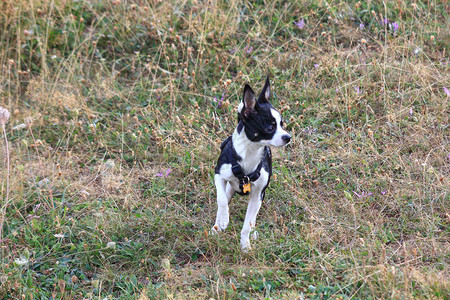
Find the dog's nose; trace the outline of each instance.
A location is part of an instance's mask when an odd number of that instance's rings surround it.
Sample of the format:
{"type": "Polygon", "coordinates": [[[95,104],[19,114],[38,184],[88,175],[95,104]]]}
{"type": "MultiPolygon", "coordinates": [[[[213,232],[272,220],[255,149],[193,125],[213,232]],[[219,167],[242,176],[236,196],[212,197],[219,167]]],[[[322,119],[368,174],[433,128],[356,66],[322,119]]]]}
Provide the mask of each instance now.
{"type": "Polygon", "coordinates": [[[285,143],[286,144],[288,144],[290,142],[291,138],[291,136],[289,135],[284,135],[283,134],[282,139],[285,143]]]}

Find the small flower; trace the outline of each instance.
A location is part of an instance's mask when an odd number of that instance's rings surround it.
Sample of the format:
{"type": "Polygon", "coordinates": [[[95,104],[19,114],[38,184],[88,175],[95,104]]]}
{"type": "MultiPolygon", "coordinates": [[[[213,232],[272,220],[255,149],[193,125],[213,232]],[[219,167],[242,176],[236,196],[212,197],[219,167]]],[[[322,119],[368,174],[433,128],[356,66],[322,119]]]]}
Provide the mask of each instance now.
{"type": "Polygon", "coordinates": [[[362,93],[359,87],[358,86],[354,86],[355,90],[357,94],[361,94],[362,93]]]}
{"type": "Polygon", "coordinates": [[[249,54],[252,52],[253,48],[254,47],[247,44],[245,48],[244,49],[248,55],[249,54]]]}
{"type": "Polygon", "coordinates": [[[352,192],[357,196],[359,197],[357,198],[364,198],[369,196],[373,194],[372,192],[367,193],[364,191],[360,194],[359,194],[354,191],[352,192]]]}
{"type": "Polygon", "coordinates": [[[384,190],[380,192],[382,193],[380,194],[385,195],[387,192],[387,190],[384,190]]]}
{"type": "Polygon", "coordinates": [[[299,29],[303,29],[305,25],[304,19],[303,18],[297,22],[294,21],[294,23],[299,29]]]}
{"type": "Polygon", "coordinates": [[[6,124],[10,116],[10,114],[9,110],[5,108],[0,106],[0,125],[2,125],[6,124]]]}
{"type": "Polygon", "coordinates": [[[399,25],[395,22],[391,23],[390,22],[389,26],[391,30],[395,33],[398,31],[399,25]]]}
{"type": "Polygon", "coordinates": [[[316,70],[319,66],[319,64],[314,64],[314,68],[315,66],[316,70]]]}
{"type": "Polygon", "coordinates": [[[301,131],[303,131],[303,132],[309,135],[311,135],[317,131],[318,130],[311,127],[307,126],[309,127],[307,127],[301,131]]]}
{"type": "Polygon", "coordinates": [[[24,35],[28,37],[29,36],[30,36],[35,32],[31,29],[29,30],[24,30],[24,35]]]}
{"type": "Polygon", "coordinates": [[[389,24],[389,20],[385,18],[381,19],[383,20],[380,20],[380,24],[383,26],[385,26],[389,24]]]}
{"type": "Polygon", "coordinates": [[[14,261],[16,264],[20,266],[28,264],[29,261],[25,257],[21,255],[20,258],[16,258],[14,261]]]}
{"type": "Polygon", "coordinates": [[[113,169],[115,166],[115,162],[113,160],[109,159],[110,160],[107,160],[105,164],[105,168],[109,170],[109,169],[113,169]]]}
{"type": "Polygon", "coordinates": [[[410,108],[409,113],[412,117],[413,111],[413,109],[411,108],[410,108]]]}
{"type": "Polygon", "coordinates": [[[33,125],[34,119],[32,117],[28,117],[24,119],[24,123],[27,127],[31,127],[33,125]]]}
{"type": "Polygon", "coordinates": [[[171,269],[171,267],[170,260],[166,258],[163,258],[161,262],[161,267],[166,271],[170,271],[171,269]]]}
{"type": "Polygon", "coordinates": [[[359,26],[360,30],[363,30],[365,27],[366,26],[362,23],[361,22],[359,26]]]}
{"type": "Polygon", "coordinates": [[[156,176],[161,177],[167,178],[172,171],[171,169],[167,169],[163,175],[163,172],[162,171],[157,173],[156,176]]]}
{"type": "MultiPolygon", "coordinates": [[[[45,178],[41,180],[37,183],[38,187],[43,188],[50,187],[51,185],[51,180],[47,178],[45,178]]],[[[37,141],[36,144],[38,144],[37,141]]]]}
{"type": "Polygon", "coordinates": [[[64,234],[54,234],[54,237],[59,238],[64,238],[65,237],[64,234]]]}
{"type": "Polygon", "coordinates": [[[217,103],[217,106],[215,107],[219,107],[223,102],[226,96],[226,94],[227,93],[223,92],[221,97],[220,100],[217,100],[217,97],[214,97],[213,100],[214,103],[217,103]]]}
{"type": "Polygon", "coordinates": [[[106,248],[113,248],[114,249],[116,247],[116,243],[114,242],[109,242],[106,244],[106,248]]]}
{"type": "Polygon", "coordinates": [[[450,91],[445,87],[443,87],[444,92],[446,93],[447,97],[450,97],[450,91]]]}

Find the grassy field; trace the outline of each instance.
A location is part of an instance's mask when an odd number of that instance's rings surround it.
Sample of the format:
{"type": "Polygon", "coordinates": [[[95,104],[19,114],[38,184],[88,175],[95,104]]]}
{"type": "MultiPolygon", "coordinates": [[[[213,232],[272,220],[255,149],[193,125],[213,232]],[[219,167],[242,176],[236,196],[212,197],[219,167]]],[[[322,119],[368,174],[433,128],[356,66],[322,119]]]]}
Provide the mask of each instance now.
{"type": "Polygon", "coordinates": [[[0,104],[12,114],[4,128],[0,125],[0,298],[5,299],[396,299],[450,299],[450,212],[449,189],[450,165],[449,129],[450,69],[449,4],[445,1],[292,1],[30,0],[0,1],[0,104]],[[250,253],[243,253],[238,242],[248,199],[234,196],[230,206],[231,220],[229,228],[217,237],[207,234],[215,220],[216,205],[213,175],[220,144],[236,128],[236,111],[246,82],[259,91],[267,74],[271,76],[274,106],[282,112],[293,140],[289,146],[274,150],[274,175],[257,220],[258,239],[250,253]]]}

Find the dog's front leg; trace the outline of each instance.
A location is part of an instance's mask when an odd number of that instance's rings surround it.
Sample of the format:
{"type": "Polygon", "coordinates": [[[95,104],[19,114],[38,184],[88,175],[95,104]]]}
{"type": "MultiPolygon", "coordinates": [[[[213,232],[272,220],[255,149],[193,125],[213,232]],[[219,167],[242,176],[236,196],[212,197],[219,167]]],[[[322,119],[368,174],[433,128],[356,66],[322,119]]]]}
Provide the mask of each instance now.
{"type": "Polygon", "coordinates": [[[244,251],[247,251],[251,249],[250,241],[249,238],[251,230],[256,226],[256,217],[258,213],[262,203],[262,198],[261,191],[253,191],[250,197],[244,222],[243,228],[241,232],[241,246],[244,251]]]}
{"type": "Polygon", "coordinates": [[[217,214],[215,224],[212,229],[213,234],[215,232],[222,231],[226,229],[229,223],[229,209],[228,204],[233,194],[233,191],[229,183],[218,175],[218,173],[215,177],[215,182],[217,193],[217,214]]]}

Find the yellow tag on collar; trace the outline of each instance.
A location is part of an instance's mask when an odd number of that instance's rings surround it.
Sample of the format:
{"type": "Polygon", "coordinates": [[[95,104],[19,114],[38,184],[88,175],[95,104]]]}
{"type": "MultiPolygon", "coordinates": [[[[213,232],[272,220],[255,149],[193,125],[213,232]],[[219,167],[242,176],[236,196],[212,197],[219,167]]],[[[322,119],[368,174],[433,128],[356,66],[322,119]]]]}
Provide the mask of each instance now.
{"type": "Polygon", "coordinates": [[[249,181],[248,183],[244,184],[243,187],[243,192],[244,194],[251,191],[251,186],[249,181]]]}

